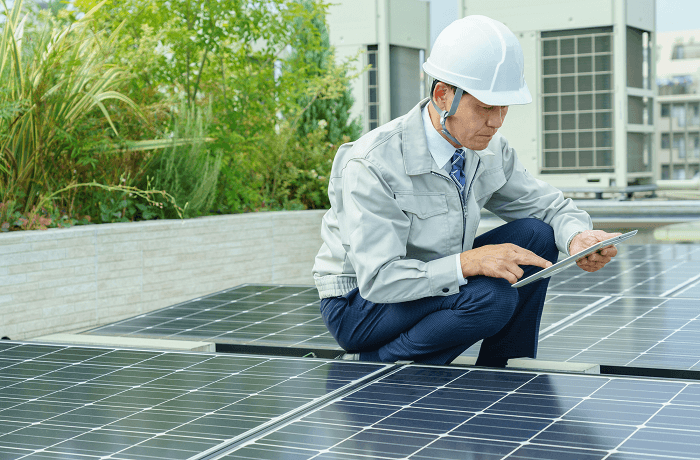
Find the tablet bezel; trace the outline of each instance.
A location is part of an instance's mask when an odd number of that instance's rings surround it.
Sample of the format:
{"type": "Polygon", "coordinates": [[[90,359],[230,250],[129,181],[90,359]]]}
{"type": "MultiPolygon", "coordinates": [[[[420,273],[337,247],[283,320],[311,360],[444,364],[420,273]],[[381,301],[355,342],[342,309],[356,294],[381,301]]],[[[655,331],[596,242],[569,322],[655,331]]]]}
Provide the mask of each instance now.
{"type": "Polygon", "coordinates": [[[639,230],[634,230],[598,243],[580,252],[570,256],[555,264],[515,283],[510,286],[517,288],[524,286],[534,281],[551,276],[569,267],[574,264],[579,260],[582,259],[595,252],[611,245],[614,245],[634,236],[639,230]]]}

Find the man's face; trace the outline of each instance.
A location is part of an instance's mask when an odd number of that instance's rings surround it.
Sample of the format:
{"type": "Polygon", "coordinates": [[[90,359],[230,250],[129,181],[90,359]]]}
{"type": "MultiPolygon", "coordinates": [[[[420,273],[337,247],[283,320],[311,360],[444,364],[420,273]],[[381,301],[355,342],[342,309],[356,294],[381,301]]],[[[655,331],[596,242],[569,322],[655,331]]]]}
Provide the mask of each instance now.
{"type": "MultiPolygon", "coordinates": [[[[502,125],[508,110],[508,106],[491,106],[483,103],[470,94],[464,94],[455,114],[446,119],[446,126],[449,131],[463,146],[472,150],[482,150],[486,148],[494,135],[502,125]]],[[[444,110],[449,108],[455,93],[450,89],[446,90],[444,100],[445,104],[444,110]]]]}

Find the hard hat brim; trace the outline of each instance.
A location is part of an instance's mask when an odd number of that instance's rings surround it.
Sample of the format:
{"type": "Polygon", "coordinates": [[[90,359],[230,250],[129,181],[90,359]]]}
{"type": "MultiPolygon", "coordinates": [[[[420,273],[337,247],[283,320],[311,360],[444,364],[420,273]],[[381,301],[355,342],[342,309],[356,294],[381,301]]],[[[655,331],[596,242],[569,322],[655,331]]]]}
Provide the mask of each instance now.
{"type": "Polygon", "coordinates": [[[528,104],[532,102],[532,98],[526,83],[517,91],[495,92],[484,90],[477,90],[465,91],[473,96],[481,102],[487,105],[500,106],[523,105],[528,104]]]}

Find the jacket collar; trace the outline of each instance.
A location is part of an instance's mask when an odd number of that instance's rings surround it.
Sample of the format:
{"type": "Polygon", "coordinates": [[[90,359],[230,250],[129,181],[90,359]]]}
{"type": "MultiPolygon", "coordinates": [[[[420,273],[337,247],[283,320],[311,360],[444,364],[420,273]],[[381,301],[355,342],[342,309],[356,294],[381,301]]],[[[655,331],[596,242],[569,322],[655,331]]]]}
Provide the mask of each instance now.
{"type": "MultiPolygon", "coordinates": [[[[421,110],[429,101],[429,97],[420,102],[403,117],[402,124],[402,150],[406,174],[411,175],[425,174],[433,171],[438,172],[445,172],[435,162],[429,150],[422,118],[421,110]]],[[[493,156],[496,154],[487,148],[481,151],[475,151],[467,150],[475,153],[481,159],[487,156],[493,156]]]]}

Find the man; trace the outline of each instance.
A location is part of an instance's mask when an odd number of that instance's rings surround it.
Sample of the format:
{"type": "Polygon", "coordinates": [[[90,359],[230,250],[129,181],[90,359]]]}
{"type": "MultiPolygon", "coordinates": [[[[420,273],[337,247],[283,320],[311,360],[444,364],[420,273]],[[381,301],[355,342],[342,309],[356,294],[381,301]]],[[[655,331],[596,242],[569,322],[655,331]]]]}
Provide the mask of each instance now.
{"type": "MultiPolygon", "coordinates": [[[[510,357],[536,357],[539,326],[548,278],[514,289],[510,284],[556,262],[559,251],[572,254],[615,235],[591,230],[591,219],[558,190],[528,174],[505,138],[498,133],[510,105],[532,102],[523,76],[523,53],[515,36],[502,23],[483,16],[469,16],[453,23],[440,34],[423,69],[434,79],[429,102],[425,100],[407,114],[338,149],[328,186],[331,208],[324,217],[322,227],[323,244],[314,262],[314,276],[321,299],[321,312],[328,329],[347,353],[345,359],[391,362],[403,360],[446,365],[473,344],[483,339],[477,365],[504,367],[510,357]],[[475,238],[482,206],[506,220],[507,224],[475,238]]],[[[597,271],[616,255],[616,248],[610,247],[579,262],[581,269],[597,271]]]]}

